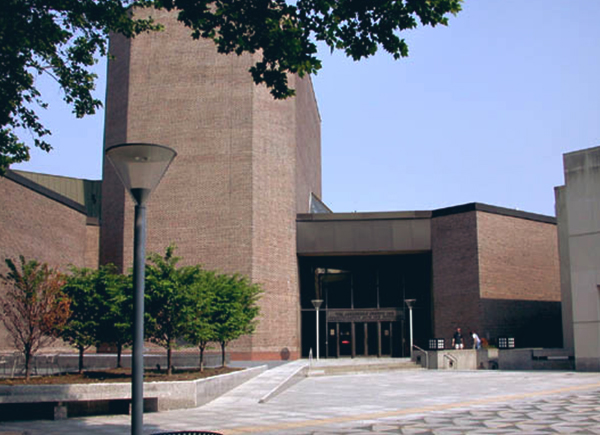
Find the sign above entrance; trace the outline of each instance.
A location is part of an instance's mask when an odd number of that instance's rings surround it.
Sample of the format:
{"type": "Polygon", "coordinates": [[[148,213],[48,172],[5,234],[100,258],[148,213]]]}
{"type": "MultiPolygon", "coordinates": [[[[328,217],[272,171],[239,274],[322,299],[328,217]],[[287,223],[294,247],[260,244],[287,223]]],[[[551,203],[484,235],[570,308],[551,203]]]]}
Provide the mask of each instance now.
{"type": "Polygon", "coordinates": [[[387,321],[392,322],[403,320],[404,317],[403,312],[393,309],[365,310],[331,310],[327,310],[327,322],[385,322],[387,321]]]}

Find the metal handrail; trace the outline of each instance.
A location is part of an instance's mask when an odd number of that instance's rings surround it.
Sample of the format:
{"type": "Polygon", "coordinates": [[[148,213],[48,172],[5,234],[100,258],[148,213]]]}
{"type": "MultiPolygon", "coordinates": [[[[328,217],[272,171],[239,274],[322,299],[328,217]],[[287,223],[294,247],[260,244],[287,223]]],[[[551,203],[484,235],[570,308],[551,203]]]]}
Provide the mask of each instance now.
{"type": "Polygon", "coordinates": [[[428,358],[428,352],[418,346],[413,344],[413,348],[424,353],[426,358],[426,362],[425,366],[428,370],[429,369],[428,358]]]}
{"type": "Polygon", "coordinates": [[[452,355],[445,353],[444,353],[443,357],[449,359],[452,363],[456,364],[458,362],[457,358],[452,355]]]}

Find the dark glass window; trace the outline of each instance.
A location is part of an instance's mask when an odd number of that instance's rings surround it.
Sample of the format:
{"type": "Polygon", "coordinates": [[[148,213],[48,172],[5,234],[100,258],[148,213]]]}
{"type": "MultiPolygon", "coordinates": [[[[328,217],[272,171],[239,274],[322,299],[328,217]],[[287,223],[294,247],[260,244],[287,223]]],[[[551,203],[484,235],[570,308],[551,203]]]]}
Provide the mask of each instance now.
{"type": "Polygon", "coordinates": [[[331,281],[326,278],[323,281],[323,286],[326,297],[326,303],[328,308],[351,308],[351,276],[347,274],[340,277],[336,277],[336,281],[331,281]]]}
{"type": "Polygon", "coordinates": [[[353,275],[353,288],[354,308],[377,308],[377,274],[375,270],[370,269],[368,270],[357,270],[353,275]]]}
{"type": "Polygon", "coordinates": [[[380,306],[381,308],[402,307],[403,301],[403,283],[402,272],[397,266],[396,268],[388,266],[379,270],[379,290],[380,306]]]}

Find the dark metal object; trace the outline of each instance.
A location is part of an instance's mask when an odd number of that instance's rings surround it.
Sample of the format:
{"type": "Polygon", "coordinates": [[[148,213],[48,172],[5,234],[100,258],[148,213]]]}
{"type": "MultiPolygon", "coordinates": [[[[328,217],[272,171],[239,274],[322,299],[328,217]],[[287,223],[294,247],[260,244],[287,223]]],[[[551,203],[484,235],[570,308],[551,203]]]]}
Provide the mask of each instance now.
{"type": "Polygon", "coordinates": [[[145,264],[146,214],[146,209],[145,205],[135,205],[135,212],[134,245],[134,258],[133,277],[134,299],[133,303],[134,309],[132,364],[132,435],[141,435],[143,431],[143,388],[144,366],[143,358],[144,338],[144,294],[145,290],[144,286],[145,264]]]}

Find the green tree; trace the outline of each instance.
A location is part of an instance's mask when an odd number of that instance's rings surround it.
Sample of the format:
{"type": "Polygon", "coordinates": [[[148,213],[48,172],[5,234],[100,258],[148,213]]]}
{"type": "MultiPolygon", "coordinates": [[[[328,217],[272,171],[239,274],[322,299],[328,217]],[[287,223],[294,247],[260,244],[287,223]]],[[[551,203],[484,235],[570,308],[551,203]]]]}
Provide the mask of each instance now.
{"type": "Polygon", "coordinates": [[[16,348],[24,354],[26,379],[30,378],[32,356],[41,348],[51,343],[70,315],[70,302],[62,290],[64,282],[63,276],[49,267],[34,260],[26,261],[24,257],[20,255],[18,267],[10,258],[5,260],[9,272],[5,275],[0,275],[0,280],[6,290],[5,295],[0,294],[1,319],[10,335],[16,348]]]}
{"type": "Polygon", "coordinates": [[[104,301],[104,308],[100,315],[96,337],[97,343],[110,343],[115,345],[117,349],[117,367],[122,367],[122,355],[123,347],[132,344],[133,290],[131,278],[119,273],[115,265],[110,264],[100,267],[97,273],[96,290],[101,300],[104,301]]]}
{"type": "Polygon", "coordinates": [[[258,304],[262,290],[258,284],[253,284],[245,277],[238,275],[216,275],[214,290],[214,298],[212,304],[212,320],[215,331],[215,341],[218,341],[221,347],[222,365],[225,366],[225,350],[228,343],[244,335],[253,333],[260,310],[258,304]]]}
{"type": "Polygon", "coordinates": [[[61,338],[77,348],[79,355],[79,361],[78,365],[79,373],[82,373],[84,368],[84,352],[90,347],[96,345],[98,341],[97,337],[101,319],[106,310],[106,304],[97,291],[99,276],[99,271],[95,269],[71,267],[71,273],[67,278],[66,283],[63,289],[71,301],[71,314],[65,326],[61,331],[61,338]]]}
{"type": "Polygon", "coordinates": [[[55,77],[64,94],[64,99],[74,107],[77,117],[93,113],[101,103],[90,95],[96,78],[88,69],[96,62],[95,53],[105,55],[109,30],[131,37],[144,31],[160,29],[149,20],[144,19],[144,7],[152,6],[160,9],[175,10],[179,21],[189,28],[193,38],[212,39],[221,53],[261,53],[261,58],[250,70],[253,80],[269,87],[275,98],[287,98],[295,93],[288,86],[288,74],[306,75],[316,72],[322,67],[317,55],[317,43],[324,43],[332,50],[340,50],[353,59],[358,60],[371,56],[381,48],[397,59],[408,55],[408,47],[401,35],[404,30],[416,28],[419,23],[424,26],[448,25],[448,15],[460,12],[462,0],[300,0],[288,3],[284,0],[6,0],[0,4],[0,171],[11,163],[29,160],[28,148],[15,134],[14,129],[23,127],[33,133],[35,146],[49,151],[51,145],[42,138],[50,133],[40,122],[34,106],[45,108],[46,104],[36,86],[36,78],[43,73],[55,77]],[[136,7],[136,14],[142,19],[131,19],[128,7],[136,7]]]}
{"type": "Polygon", "coordinates": [[[146,333],[150,341],[154,342],[167,350],[167,374],[172,375],[172,349],[177,346],[177,340],[185,336],[189,322],[190,317],[193,313],[193,304],[190,295],[191,289],[197,281],[201,273],[200,266],[187,266],[178,268],[179,257],[174,256],[175,246],[170,245],[163,256],[153,253],[148,256],[149,261],[146,265],[145,292],[146,296],[145,304],[146,308],[146,333]]]}
{"type": "Polygon", "coordinates": [[[199,348],[199,363],[200,371],[204,371],[204,353],[208,344],[216,339],[215,325],[213,321],[213,304],[215,297],[216,283],[218,278],[214,271],[203,271],[197,275],[198,279],[190,288],[191,315],[188,320],[184,337],[188,342],[193,344],[199,348]]]}

